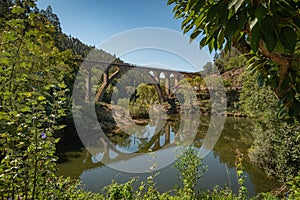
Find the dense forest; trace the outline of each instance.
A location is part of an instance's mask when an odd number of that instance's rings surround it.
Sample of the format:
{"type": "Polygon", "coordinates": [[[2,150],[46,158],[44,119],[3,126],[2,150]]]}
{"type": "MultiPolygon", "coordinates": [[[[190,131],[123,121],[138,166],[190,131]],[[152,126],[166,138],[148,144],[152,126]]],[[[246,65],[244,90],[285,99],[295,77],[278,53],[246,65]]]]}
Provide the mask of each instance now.
{"type": "MultiPolygon", "coordinates": [[[[105,188],[102,193],[85,192],[81,187],[79,181],[56,176],[56,144],[60,141],[57,132],[65,127],[64,122],[72,118],[71,107],[71,93],[75,77],[79,66],[75,59],[85,59],[92,50],[103,60],[112,60],[122,63],[120,59],[104,51],[83,43],[78,39],[63,33],[57,16],[49,6],[46,10],[38,10],[35,0],[0,0],[0,159],[0,199],[7,199],[248,199],[247,189],[244,185],[242,157],[237,156],[236,165],[239,187],[237,195],[227,188],[221,189],[217,187],[211,191],[197,191],[193,188],[205,171],[198,154],[193,148],[187,148],[178,158],[175,165],[183,184],[183,188],[177,188],[175,193],[158,193],[154,180],[155,174],[150,173],[147,183],[140,183],[138,190],[134,190],[132,184],[135,179],[123,184],[113,183],[105,188]]],[[[250,160],[263,169],[270,175],[278,178],[282,186],[279,193],[274,192],[258,194],[254,199],[300,199],[300,132],[298,99],[299,37],[299,1],[283,1],[271,2],[271,10],[276,19],[281,22],[282,8],[290,11],[283,18],[292,23],[293,29],[279,26],[280,39],[280,47],[276,46],[274,37],[266,37],[264,26],[268,22],[274,25],[273,19],[265,16],[270,5],[264,4],[259,5],[259,1],[252,1],[254,10],[250,9],[252,4],[241,6],[244,1],[231,1],[230,7],[219,1],[176,1],[169,0],[169,4],[176,4],[174,11],[177,18],[184,17],[183,29],[192,29],[196,22],[188,22],[195,19],[195,9],[201,10],[208,15],[202,21],[217,20],[208,30],[200,25],[206,32],[207,36],[200,45],[209,45],[211,49],[221,49],[215,56],[214,61],[205,65],[202,74],[214,74],[215,70],[221,73],[227,92],[228,113],[249,117],[254,125],[253,136],[254,142],[249,151],[250,160]],[[231,23],[231,17],[235,15],[244,23],[247,12],[256,16],[262,25],[254,28],[250,44],[244,45],[248,48],[254,48],[254,56],[250,57],[242,46],[246,41],[246,37],[238,35],[234,29],[242,29],[244,24],[233,21],[239,25],[223,31],[221,26],[215,25],[231,23]],[[290,64],[288,73],[282,75],[283,66],[274,64],[273,50],[277,49],[290,64]],[[228,6],[219,14],[228,16],[229,22],[211,14],[218,10],[220,6],[228,6]],[[266,43],[266,47],[260,45],[260,38],[266,43]],[[225,42],[234,44],[234,48],[228,44],[223,48],[225,42]],[[249,11],[239,10],[243,8],[249,11]]],[[[158,101],[157,96],[152,86],[141,84],[135,93],[140,98],[131,105],[131,113],[137,117],[148,111],[145,107],[158,101]]],[[[181,85],[186,81],[198,89],[199,106],[203,101],[207,102],[209,95],[202,93],[201,88],[206,88],[204,78],[195,77],[182,80],[181,85]]],[[[114,86],[112,84],[105,97],[108,102],[114,86]]],[[[194,40],[200,33],[198,29],[191,36],[194,40]]],[[[128,92],[134,88],[127,88],[128,92]]],[[[209,107],[202,110],[209,110],[209,107]]]]}

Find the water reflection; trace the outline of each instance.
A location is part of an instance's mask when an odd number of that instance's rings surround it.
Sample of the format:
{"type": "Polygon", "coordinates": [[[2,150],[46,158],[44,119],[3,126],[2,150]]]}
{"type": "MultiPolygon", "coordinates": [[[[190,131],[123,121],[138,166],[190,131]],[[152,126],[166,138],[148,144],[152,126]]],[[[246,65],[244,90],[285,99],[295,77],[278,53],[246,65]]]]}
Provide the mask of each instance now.
{"type": "MultiPolygon", "coordinates": [[[[111,168],[117,165],[129,165],[134,169],[136,162],[148,168],[152,164],[143,162],[142,154],[130,154],[127,152],[133,152],[137,153],[146,152],[152,148],[160,158],[160,160],[173,159],[172,156],[176,145],[176,141],[181,141],[186,135],[180,134],[180,125],[178,119],[179,116],[173,116],[165,123],[165,127],[155,134],[155,128],[150,123],[142,126],[149,137],[143,137],[146,135],[128,135],[121,132],[115,133],[107,133],[108,138],[103,137],[95,143],[102,144],[102,148],[96,147],[90,154],[86,149],[82,148],[72,149],[72,145],[67,144],[70,139],[74,145],[74,130],[69,130],[71,132],[62,142],[59,147],[59,154],[62,159],[58,166],[59,168],[58,174],[81,179],[87,190],[94,191],[99,191],[105,186],[111,183],[112,179],[118,182],[124,182],[133,177],[140,177],[140,181],[145,181],[149,174],[145,173],[127,173],[118,171],[111,168]],[[109,166],[101,164],[104,159],[109,166]]],[[[247,152],[253,141],[250,133],[251,125],[247,120],[241,119],[227,118],[221,136],[211,152],[204,158],[203,163],[208,166],[208,170],[201,179],[197,187],[204,189],[211,189],[216,185],[222,186],[226,185],[237,192],[237,181],[235,165],[236,150],[244,154],[244,159],[243,163],[247,178],[245,183],[249,190],[250,195],[256,194],[257,192],[268,191],[276,186],[276,181],[267,177],[265,173],[249,162],[247,152]]],[[[173,189],[174,184],[180,184],[176,176],[177,173],[172,164],[158,171],[161,173],[156,178],[158,190],[162,192],[173,189]]],[[[201,151],[206,133],[209,128],[210,117],[201,117],[199,129],[193,141],[193,145],[201,151]]],[[[209,139],[207,145],[209,146],[209,139]]]]}

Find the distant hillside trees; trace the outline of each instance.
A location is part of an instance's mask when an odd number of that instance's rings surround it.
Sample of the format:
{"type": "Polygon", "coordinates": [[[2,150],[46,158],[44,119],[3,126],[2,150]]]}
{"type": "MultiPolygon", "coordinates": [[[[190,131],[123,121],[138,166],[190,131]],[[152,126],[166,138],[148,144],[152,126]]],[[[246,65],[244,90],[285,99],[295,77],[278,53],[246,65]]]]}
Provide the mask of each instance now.
{"type": "Polygon", "coordinates": [[[222,74],[230,70],[235,69],[242,68],[246,66],[246,62],[247,60],[238,50],[233,47],[230,51],[226,54],[224,50],[222,50],[219,52],[218,52],[215,54],[213,62],[207,62],[203,67],[203,74],[207,75],[212,74],[219,72],[221,74],[222,74]]]}
{"type": "Polygon", "coordinates": [[[43,17],[44,15],[44,20],[51,24],[55,27],[55,33],[53,34],[54,38],[55,44],[59,49],[60,51],[71,50],[74,56],[74,57],[81,58],[85,58],[93,51],[93,55],[98,57],[94,59],[96,60],[120,62],[123,63],[115,56],[110,54],[100,49],[96,49],[95,46],[88,45],[84,43],[77,38],[73,37],[62,32],[61,24],[59,19],[57,15],[52,10],[51,6],[47,6],[46,10],[41,10],[40,13],[43,17]]]}

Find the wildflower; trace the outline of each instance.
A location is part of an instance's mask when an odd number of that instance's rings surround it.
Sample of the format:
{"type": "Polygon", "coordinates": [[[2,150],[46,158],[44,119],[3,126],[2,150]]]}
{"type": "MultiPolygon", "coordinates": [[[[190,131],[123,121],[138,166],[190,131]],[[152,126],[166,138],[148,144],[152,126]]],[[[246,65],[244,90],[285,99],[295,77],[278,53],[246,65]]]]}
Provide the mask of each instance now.
{"type": "Polygon", "coordinates": [[[285,196],[286,196],[286,200],[290,199],[289,198],[289,193],[287,192],[285,196]]]}
{"type": "Polygon", "coordinates": [[[41,136],[44,140],[45,138],[46,140],[47,136],[45,132],[43,132],[42,131],[41,136]]]}

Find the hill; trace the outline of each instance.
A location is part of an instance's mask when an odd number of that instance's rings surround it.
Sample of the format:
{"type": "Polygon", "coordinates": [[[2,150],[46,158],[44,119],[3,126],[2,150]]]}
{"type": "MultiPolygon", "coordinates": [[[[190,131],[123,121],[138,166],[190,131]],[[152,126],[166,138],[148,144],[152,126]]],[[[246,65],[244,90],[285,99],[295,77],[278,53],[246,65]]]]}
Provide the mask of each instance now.
{"type": "Polygon", "coordinates": [[[97,52],[97,56],[101,56],[102,57],[97,59],[101,60],[114,60],[115,62],[124,63],[123,61],[122,61],[114,55],[112,55],[109,53],[101,49],[98,49],[94,46],[88,45],[84,43],[77,38],[74,37],[70,35],[66,35],[66,34],[62,32],[62,30],[58,16],[54,13],[51,7],[52,6],[48,6],[46,10],[43,10],[39,11],[45,19],[45,21],[49,22],[55,27],[55,31],[54,36],[55,44],[61,52],[62,51],[71,50],[75,58],[83,59],[86,58],[91,51],[95,51],[97,52]]]}

